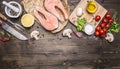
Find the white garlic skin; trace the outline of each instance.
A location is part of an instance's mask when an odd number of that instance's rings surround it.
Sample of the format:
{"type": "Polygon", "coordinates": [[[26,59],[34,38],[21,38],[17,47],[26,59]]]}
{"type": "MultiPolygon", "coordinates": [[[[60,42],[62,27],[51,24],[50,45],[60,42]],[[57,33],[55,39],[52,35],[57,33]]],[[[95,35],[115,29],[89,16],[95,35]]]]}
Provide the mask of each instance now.
{"type": "Polygon", "coordinates": [[[78,17],[82,16],[83,12],[83,9],[79,7],[77,10],[76,16],[77,15],[78,17]]]}

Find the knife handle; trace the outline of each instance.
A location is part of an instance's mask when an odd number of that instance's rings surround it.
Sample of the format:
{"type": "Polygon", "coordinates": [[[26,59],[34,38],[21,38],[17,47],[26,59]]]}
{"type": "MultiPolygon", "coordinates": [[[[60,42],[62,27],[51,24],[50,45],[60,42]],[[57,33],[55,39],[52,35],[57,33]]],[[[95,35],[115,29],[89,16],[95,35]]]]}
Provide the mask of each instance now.
{"type": "Polygon", "coordinates": [[[7,17],[0,13],[0,18],[1,18],[6,21],[7,21],[7,17]]]}
{"type": "Polygon", "coordinates": [[[3,23],[1,19],[0,21],[0,25],[3,23]]]}

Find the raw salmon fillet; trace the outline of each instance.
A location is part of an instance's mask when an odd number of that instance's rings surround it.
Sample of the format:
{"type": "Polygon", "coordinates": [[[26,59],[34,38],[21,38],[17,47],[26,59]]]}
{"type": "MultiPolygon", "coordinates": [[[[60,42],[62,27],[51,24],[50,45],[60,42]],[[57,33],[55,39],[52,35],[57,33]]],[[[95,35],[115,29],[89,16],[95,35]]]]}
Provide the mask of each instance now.
{"type": "Polygon", "coordinates": [[[45,5],[44,3],[46,10],[47,8],[47,12],[48,11],[54,15],[61,21],[66,21],[62,18],[61,18],[59,14],[56,10],[57,7],[61,12],[62,12],[65,19],[68,19],[68,16],[64,7],[61,1],[59,0],[45,0],[45,5]]]}
{"type": "Polygon", "coordinates": [[[56,17],[48,12],[42,8],[40,7],[36,7],[35,11],[34,9],[34,14],[36,18],[40,21],[41,25],[47,30],[51,31],[56,29],[57,27],[58,29],[58,21],[56,17]],[[39,14],[41,14],[46,18],[44,18],[39,14]]]}

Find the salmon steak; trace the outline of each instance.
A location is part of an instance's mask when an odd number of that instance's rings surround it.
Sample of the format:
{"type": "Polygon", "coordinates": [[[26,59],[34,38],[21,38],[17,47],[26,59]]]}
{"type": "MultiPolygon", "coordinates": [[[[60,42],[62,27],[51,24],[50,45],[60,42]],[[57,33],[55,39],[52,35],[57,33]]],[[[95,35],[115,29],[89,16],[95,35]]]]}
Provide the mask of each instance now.
{"type": "Polygon", "coordinates": [[[54,15],[51,14],[42,8],[40,7],[37,7],[35,8],[34,13],[35,16],[39,21],[43,27],[46,29],[45,29],[50,31],[54,30],[58,28],[58,19],[54,15]],[[41,15],[43,15],[42,17],[41,15]],[[42,14],[40,15],[40,14],[42,14]],[[44,16],[44,17],[43,16],[44,16]]]}
{"type": "Polygon", "coordinates": [[[68,19],[68,15],[62,3],[60,0],[45,0],[44,5],[45,5],[45,7],[47,10],[48,11],[53,14],[53,15],[56,16],[60,21],[65,21],[65,19],[68,19]],[[64,18],[60,17],[60,14],[57,12],[57,10],[56,10],[57,7],[62,12],[64,18]],[[64,19],[64,18],[66,18],[64,19]]]}

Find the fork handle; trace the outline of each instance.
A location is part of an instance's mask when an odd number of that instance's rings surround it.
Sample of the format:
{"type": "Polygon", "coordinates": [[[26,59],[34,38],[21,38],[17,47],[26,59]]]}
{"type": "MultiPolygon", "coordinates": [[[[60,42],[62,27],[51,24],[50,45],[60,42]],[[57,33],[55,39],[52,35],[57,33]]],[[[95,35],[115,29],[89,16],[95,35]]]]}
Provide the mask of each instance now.
{"type": "Polygon", "coordinates": [[[6,16],[4,16],[1,12],[0,14],[0,18],[1,18],[6,21],[8,20],[6,16]]]}

